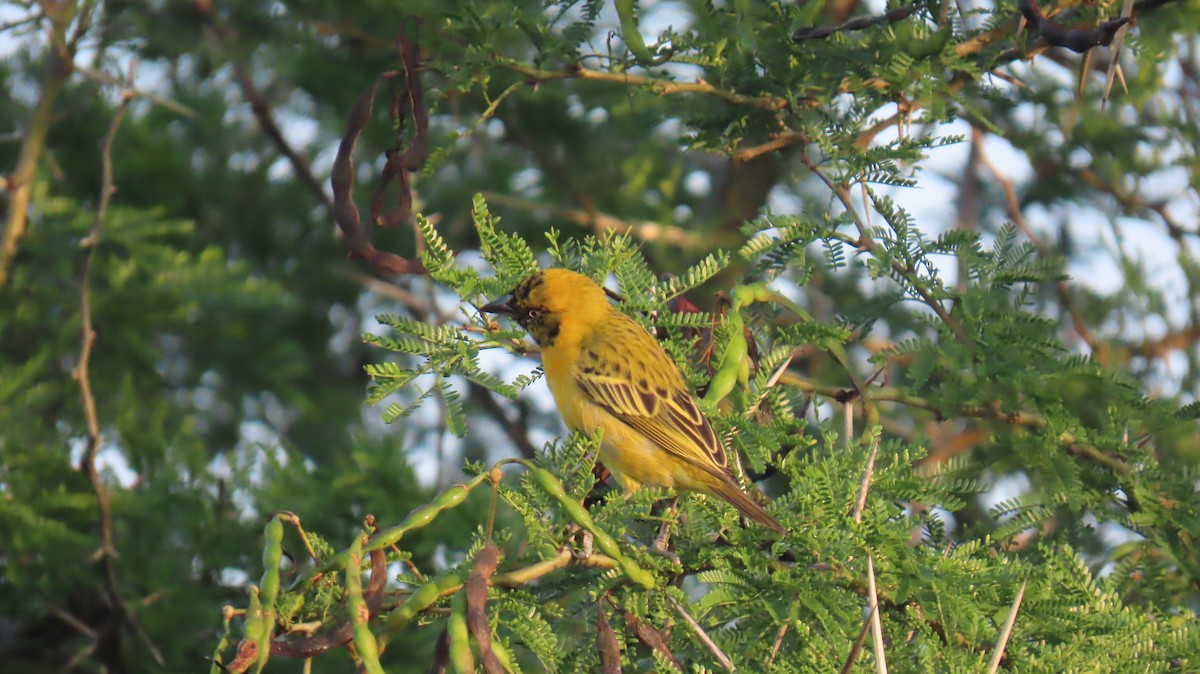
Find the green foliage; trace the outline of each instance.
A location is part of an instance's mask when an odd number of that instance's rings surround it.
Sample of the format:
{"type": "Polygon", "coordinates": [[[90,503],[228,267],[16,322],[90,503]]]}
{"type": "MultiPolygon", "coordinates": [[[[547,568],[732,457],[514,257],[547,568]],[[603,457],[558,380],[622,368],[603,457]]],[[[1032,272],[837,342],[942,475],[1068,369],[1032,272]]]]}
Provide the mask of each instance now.
{"type": "MultiPolygon", "coordinates": [[[[1197,204],[1197,12],[1186,3],[1140,3],[1120,56],[1122,85],[1100,104],[1107,55],[1045,50],[1032,27],[1018,33],[1014,4],[922,4],[902,18],[796,42],[794,30],[837,25],[882,9],[868,3],[542,0],[137,3],[8,3],[3,13],[0,110],[1,238],[16,236],[0,282],[0,671],[195,671],[232,663],[244,637],[261,646],[245,663],[276,671],[417,671],[483,661],[486,640],[507,671],[600,671],[600,640],[615,644],[624,671],[721,671],[724,667],[687,618],[743,671],[841,671],[862,628],[872,562],[890,671],[984,671],[1019,588],[1026,588],[1000,667],[1012,671],[1193,671],[1199,668],[1200,485],[1197,204]],[[721,502],[649,489],[627,498],[599,478],[595,438],[564,433],[543,386],[535,352],[518,327],[476,311],[535,269],[556,264],[582,271],[620,294],[619,307],[660,337],[727,444],[737,475],[766,494],[788,537],[745,525],[721,502]],[[329,161],[346,128],[348,107],[382,73],[389,73],[356,149],[354,196],[374,247],[425,263],[426,276],[382,280],[345,255],[328,208],[329,161]],[[418,44],[430,156],[410,173],[413,222],[375,221],[372,203],[395,207],[397,184],[380,191],[381,153],[409,149],[418,126],[395,47],[401,29],[418,44]],[[111,202],[94,237],[103,180],[100,140],[122,95],[134,96],[113,143],[111,202]],[[340,636],[307,665],[263,650],[272,632],[289,641],[340,636]],[[491,541],[502,555],[485,593],[467,596],[477,555],[491,541]],[[83,369],[83,268],[96,340],[83,369]],[[368,569],[379,551],[389,571],[378,609],[368,569]],[[132,60],[140,64],[132,92],[119,91],[132,60]],[[33,157],[33,179],[17,179],[21,157],[33,157]],[[666,552],[651,546],[665,522],[670,533],[666,552]],[[95,443],[94,480],[80,467],[95,443]],[[82,402],[87,379],[97,428],[82,402]],[[360,541],[370,514],[380,531],[360,541]],[[26,185],[31,205],[13,208],[26,185]]],[[[1120,11],[1114,3],[1042,5],[1063,26],[1090,27],[1120,11]]],[[[869,643],[850,670],[876,669],[869,643]]]]}

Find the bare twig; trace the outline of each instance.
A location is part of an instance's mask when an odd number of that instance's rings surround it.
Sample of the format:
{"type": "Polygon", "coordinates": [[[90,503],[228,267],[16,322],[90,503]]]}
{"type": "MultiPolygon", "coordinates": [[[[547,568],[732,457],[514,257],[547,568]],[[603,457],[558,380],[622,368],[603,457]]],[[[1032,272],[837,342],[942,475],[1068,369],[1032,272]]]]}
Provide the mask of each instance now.
{"type": "Polygon", "coordinates": [[[711,638],[678,600],[668,595],[669,599],[676,611],[686,622],[700,641],[726,670],[732,672],[737,669],[729,658],[711,638]]]}
{"type": "Polygon", "coordinates": [[[852,516],[855,522],[861,522],[862,514],[865,507],[874,467],[879,447],[879,433],[873,433],[871,450],[861,481],[857,499],[853,511],[852,516]]]}
{"type": "MultiPolygon", "coordinates": [[[[182,103],[149,91],[125,87],[135,98],[141,98],[176,113],[185,118],[192,119],[196,117],[196,111],[182,103]]],[[[124,87],[125,83],[120,78],[103,71],[94,69],[82,64],[75,64],[74,70],[89,79],[101,84],[113,86],[124,87]]]]}
{"type": "Polygon", "coordinates": [[[1002,660],[1008,639],[1010,638],[1028,581],[1024,580],[1021,585],[1015,597],[997,640],[996,646],[990,659],[988,669],[988,674],[995,674],[1002,660]]]}
{"type": "Polygon", "coordinates": [[[243,96],[247,101],[262,130],[290,164],[297,178],[314,198],[321,204],[332,219],[334,211],[333,202],[313,173],[309,163],[287,140],[276,122],[270,105],[253,80],[251,73],[244,62],[234,62],[234,73],[243,96]]]}
{"type": "Polygon", "coordinates": [[[815,39],[822,39],[837,32],[857,31],[883,24],[901,21],[926,6],[919,3],[915,4],[897,7],[875,16],[857,17],[837,25],[812,28],[800,28],[793,32],[791,39],[797,42],[815,39]]]}
{"type": "Polygon", "coordinates": [[[784,622],[779,629],[773,642],[771,652],[766,664],[767,668],[769,669],[777,657],[781,649],[784,638],[788,631],[790,626],[790,622],[784,622]]]}
{"type": "Polygon", "coordinates": [[[96,460],[103,441],[94,393],[91,385],[90,366],[96,335],[93,320],[90,277],[110,200],[116,189],[113,178],[112,147],[133,95],[132,88],[137,62],[130,65],[126,88],[122,92],[121,101],[105,134],[101,147],[101,187],[97,207],[91,228],[82,245],[87,251],[80,274],[80,306],[81,342],[78,362],[72,373],[79,386],[87,433],[86,447],[80,462],[80,469],[87,477],[94,492],[98,508],[100,535],[100,550],[96,553],[104,571],[108,601],[129,623],[160,666],[165,662],[159,649],[151,642],[132,609],[123,598],[116,563],[117,553],[114,540],[114,521],[109,493],[100,475],[96,460]]]}
{"type": "Polygon", "coordinates": [[[851,649],[843,666],[840,670],[840,674],[850,674],[860,652],[865,644],[866,639],[871,630],[877,610],[877,606],[872,606],[869,611],[858,636],[851,649]]]}
{"type": "MultiPolygon", "coordinates": [[[[290,164],[297,178],[333,218],[333,204],[320,182],[314,175],[307,160],[296,151],[287,140],[276,122],[270,105],[254,81],[250,70],[243,61],[234,61],[233,66],[235,78],[243,97],[248,102],[261,129],[290,164]]],[[[212,25],[205,31],[215,50],[221,48],[220,43],[233,43],[237,38],[237,29],[220,18],[213,3],[207,0],[196,0],[196,6],[212,25]]]]}

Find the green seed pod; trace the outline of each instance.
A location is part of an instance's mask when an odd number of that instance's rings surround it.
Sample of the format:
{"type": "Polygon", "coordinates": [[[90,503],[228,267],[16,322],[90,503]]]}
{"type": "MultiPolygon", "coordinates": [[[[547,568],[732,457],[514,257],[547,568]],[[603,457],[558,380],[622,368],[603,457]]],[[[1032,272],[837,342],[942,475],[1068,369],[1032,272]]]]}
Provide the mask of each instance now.
{"type": "Polygon", "coordinates": [[[603,552],[614,559],[628,578],[648,590],[653,589],[655,583],[654,576],[623,555],[614,539],[596,525],[585,508],[567,496],[558,478],[548,471],[526,462],[522,462],[528,467],[538,484],[553,498],[558,502],[572,520],[591,533],[596,544],[603,552]]]}
{"type": "Polygon", "coordinates": [[[467,608],[465,592],[458,592],[451,601],[451,611],[447,624],[447,630],[449,637],[449,649],[451,662],[458,674],[473,674],[475,670],[474,656],[472,652],[466,613],[467,608]]]}
{"type": "Polygon", "coordinates": [[[353,642],[364,670],[369,674],[385,674],[378,660],[378,646],[369,624],[370,610],[363,596],[361,563],[362,557],[362,538],[360,534],[355,540],[350,549],[345,569],[348,607],[353,625],[353,642]]]}

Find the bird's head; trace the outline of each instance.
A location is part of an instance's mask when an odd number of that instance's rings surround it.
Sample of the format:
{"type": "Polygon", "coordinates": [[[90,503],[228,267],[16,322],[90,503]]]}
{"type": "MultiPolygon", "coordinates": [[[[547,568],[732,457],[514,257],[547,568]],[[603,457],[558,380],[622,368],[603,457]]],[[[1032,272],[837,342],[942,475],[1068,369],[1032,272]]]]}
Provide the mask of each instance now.
{"type": "Polygon", "coordinates": [[[611,309],[603,288],[586,276],[566,269],[555,268],[537,272],[521,281],[510,294],[482,307],[482,311],[510,317],[526,329],[541,348],[552,346],[564,333],[578,340],[602,321],[611,309]]]}

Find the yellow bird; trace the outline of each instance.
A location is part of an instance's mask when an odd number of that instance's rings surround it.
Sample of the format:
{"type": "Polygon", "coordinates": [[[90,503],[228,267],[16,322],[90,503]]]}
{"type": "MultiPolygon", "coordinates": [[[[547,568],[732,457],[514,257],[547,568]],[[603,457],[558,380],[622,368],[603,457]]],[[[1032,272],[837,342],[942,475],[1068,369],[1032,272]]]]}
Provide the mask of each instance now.
{"type": "Polygon", "coordinates": [[[747,518],[784,534],[784,528],[739,486],[729,470],[727,457],[707,418],[701,413],[679,370],[657,340],[633,320],[610,305],[603,289],[588,277],[565,269],[550,269],[533,274],[520,282],[510,295],[483,306],[482,311],[511,317],[528,331],[541,348],[546,379],[567,427],[587,432],[603,429],[599,458],[628,493],[646,485],[704,493],[725,499],[747,518]]]}

